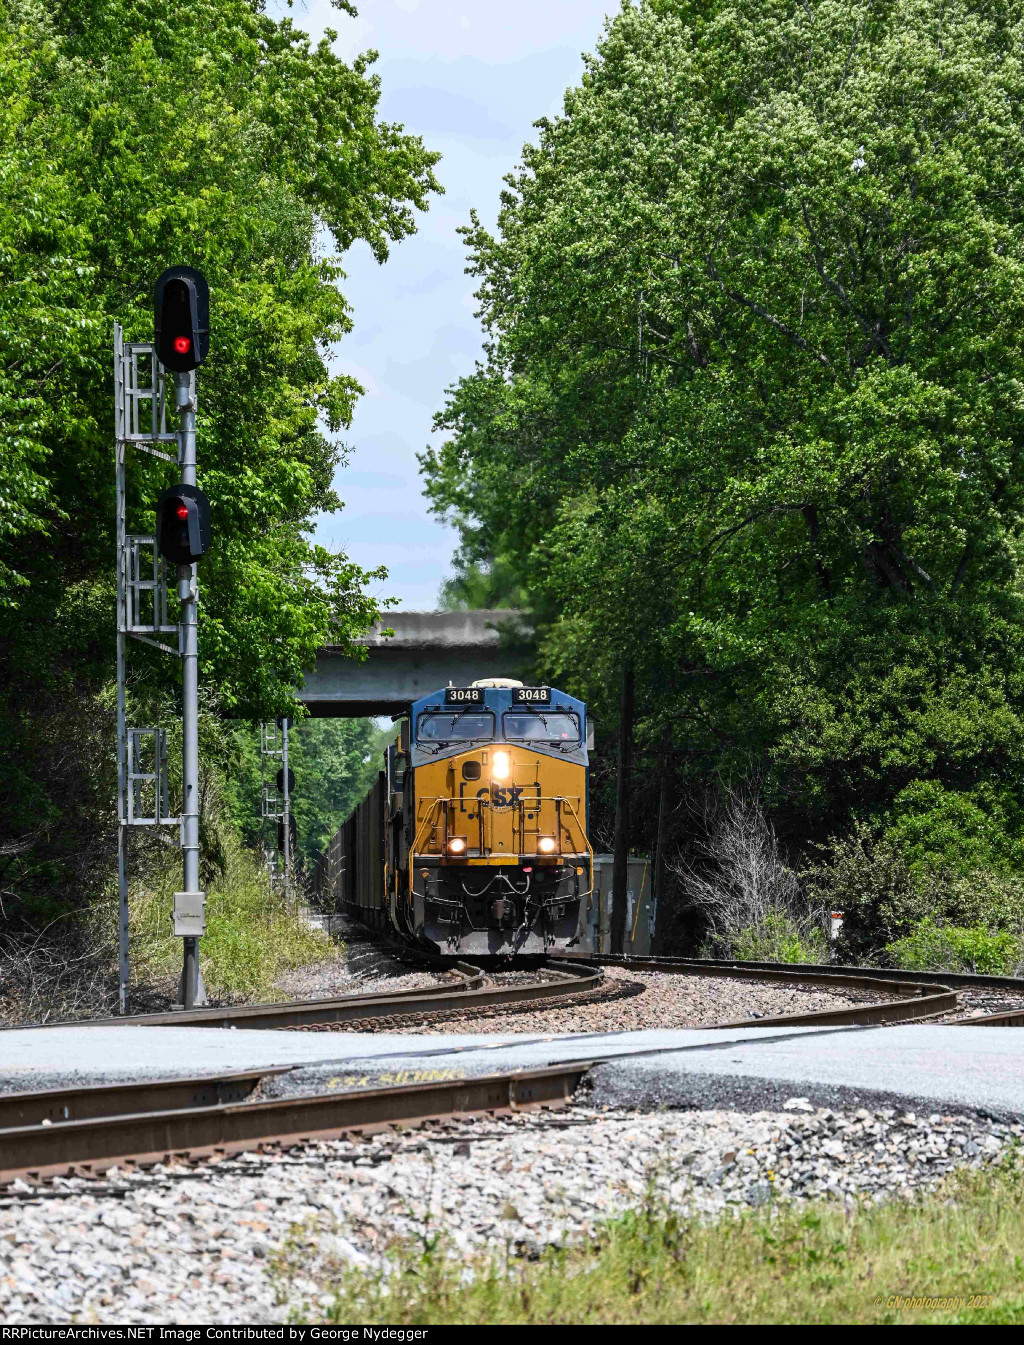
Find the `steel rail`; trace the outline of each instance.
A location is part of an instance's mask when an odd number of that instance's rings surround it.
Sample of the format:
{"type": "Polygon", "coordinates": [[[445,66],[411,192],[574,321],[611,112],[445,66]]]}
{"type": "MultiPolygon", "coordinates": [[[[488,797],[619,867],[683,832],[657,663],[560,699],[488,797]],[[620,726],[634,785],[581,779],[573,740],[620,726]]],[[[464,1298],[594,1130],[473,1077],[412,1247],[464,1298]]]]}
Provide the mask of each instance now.
{"type": "MultiPolygon", "coordinates": [[[[177,1025],[184,1026],[238,1026],[237,1017],[247,1015],[259,1020],[293,1009],[315,1009],[329,1015],[333,1012],[350,1017],[349,1010],[378,1004],[386,999],[389,1003],[408,999],[447,998],[482,987],[487,977],[481,969],[459,961],[444,968],[462,979],[456,984],[441,984],[380,992],[364,992],[314,1000],[187,1010],[175,1010],[138,1015],[3,1026],[0,1031],[71,1026],[177,1025]]],[[[245,1026],[289,1026],[290,1022],[269,1024],[258,1021],[245,1026]]]]}
{"type": "MultiPolygon", "coordinates": [[[[928,971],[915,971],[896,968],[866,968],[841,964],[813,964],[766,962],[744,960],[627,956],[625,964],[650,965],[657,961],[670,970],[672,966],[711,967],[738,967],[765,970],[784,970],[812,974],[847,975],[854,977],[870,976],[880,981],[898,981],[932,984],[938,981],[950,987],[962,989],[1006,989],[1015,991],[1024,996],[1024,978],[983,974],[928,971]]],[[[607,954],[587,960],[615,963],[623,960],[607,954]]]]}
{"type": "Polygon", "coordinates": [[[713,1028],[852,1025],[869,1025],[914,1021],[955,1011],[958,1006],[958,992],[936,981],[897,979],[899,972],[888,975],[872,969],[841,968],[833,969],[784,964],[734,962],[673,958],[623,957],[615,955],[594,955],[587,962],[633,969],[756,980],[771,980],[838,990],[851,988],[886,993],[897,998],[876,1002],[845,1006],[838,1009],[783,1015],[754,1019],[730,1020],[709,1025],[713,1028]]]}
{"type": "Polygon", "coordinates": [[[243,1101],[251,1096],[263,1079],[291,1072],[296,1066],[285,1065],[203,1076],[162,1078],[150,1080],[84,1085],[0,1095],[0,1131],[23,1126],[41,1126],[134,1113],[163,1111],[243,1101]]]}
{"type": "Polygon", "coordinates": [[[976,1016],[959,1020],[951,1025],[970,1027],[979,1026],[986,1027],[1024,1027],[1024,1009],[1019,1008],[993,1012],[989,1014],[980,1014],[976,1016]]]}
{"type": "Polygon", "coordinates": [[[420,1084],[135,1113],[0,1129],[0,1184],[27,1178],[34,1180],[61,1175],[91,1175],[116,1165],[141,1165],[225,1155],[266,1146],[283,1148],[395,1127],[404,1127],[474,1114],[512,1112],[567,1105],[584,1075],[597,1061],[577,1061],[544,1068],[420,1084]]]}
{"type": "Polygon", "coordinates": [[[496,1006],[515,1005],[543,999],[570,997],[599,988],[604,978],[602,970],[550,963],[548,968],[562,973],[559,980],[534,981],[510,986],[489,986],[481,984],[485,977],[474,968],[477,982],[454,989],[439,987],[333,1000],[303,1001],[279,1004],[232,1006],[217,1010],[186,1011],[109,1020],[115,1023],[261,1029],[295,1028],[400,1018],[496,1006]]]}
{"type": "MultiPolygon", "coordinates": [[[[124,1017],[81,1020],[73,1026],[176,1026],[251,1029],[291,1029],[349,1023],[365,1023],[504,1005],[512,1006],[543,999],[564,999],[596,990],[604,980],[601,968],[551,962],[546,967],[559,973],[559,978],[508,986],[486,986],[484,972],[463,962],[456,967],[463,977],[463,984],[455,988],[443,985],[317,1000],[172,1011],[124,1017]]],[[[71,1025],[64,1022],[30,1025],[39,1028],[71,1025]]]]}
{"type": "MultiPolygon", "coordinates": [[[[0,1183],[19,1177],[43,1178],[69,1172],[99,1172],[118,1163],[150,1164],[178,1158],[200,1158],[264,1146],[284,1147],[391,1126],[413,1125],[452,1116],[566,1104],[586,1071],[601,1060],[416,1085],[249,1101],[261,1078],[287,1072],[288,1066],[196,1078],[156,1080],[0,1096],[0,1183]]],[[[461,963],[462,988],[441,987],[295,1004],[247,1006],[106,1020],[111,1023],[289,1027],[425,1014],[522,1003],[589,992],[601,986],[604,965],[635,969],[885,992],[890,999],[823,1011],[719,1022],[715,1028],[866,1025],[934,1017],[957,1008],[957,991],[930,979],[882,969],[611,956],[547,963],[561,979],[515,986],[483,987],[480,970],[461,963]]],[[[1024,1025],[1024,1010],[1010,1010],[969,1020],[962,1025],[1024,1025]]],[[[1015,984],[1014,978],[956,977],[961,984],[1015,984]]]]}

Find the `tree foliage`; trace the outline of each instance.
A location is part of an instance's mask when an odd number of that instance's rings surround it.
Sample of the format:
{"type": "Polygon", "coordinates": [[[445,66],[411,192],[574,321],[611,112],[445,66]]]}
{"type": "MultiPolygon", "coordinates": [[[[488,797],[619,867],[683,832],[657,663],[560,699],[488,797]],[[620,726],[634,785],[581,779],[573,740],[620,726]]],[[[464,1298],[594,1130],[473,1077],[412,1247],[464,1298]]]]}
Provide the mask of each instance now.
{"type": "Polygon", "coordinates": [[[448,442],[423,458],[431,506],[462,526],[464,566],[499,559],[536,595],[549,674],[570,681],[610,714],[618,666],[636,661],[642,739],[671,733],[674,762],[692,783],[756,772],[790,835],[843,828],[853,813],[923,834],[968,832],[1004,862],[1021,832],[1021,605],[1018,564],[1021,513],[1024,296],[1024,15],[1002,0],[651,0],[612,19],[583,77],[507,181],[496,235],[474,219],[466,234],[489,342],[486,362],[456,387],[439,419],[448,442]]]}
{"type": "MultiPolygon", "coordinates": [[[[295,722],[289,736],[289,762],[296,778],[289,804],[296,820],[298,858],[308,869],[338,829],[367,794],[382,767],[382,753],[395,734],[391,727],[380,729],[372,719],[307,719],[295,722]]],[[[273,825],[261,817],[261,786],[263,781],[258,736],[250,726],[238,726],[235,731],[235,758],[229,771],[227,790],[230,812],[246,842],[253,846],[274,845],[273,825]]]]}
{"type": "MultiPolygon", "coordinates": [[[[203,662],[230,707],[250,712],[283,706],[318,644],[329,638],[341,643],[376,615],[356,567],[309,542],[313,515],[340,507],[331,482],[342,451],[333,436],[347,424],[358,387],[350,377],[328,374],[324,354],[351,325],[340,291],[340,253],[363,237],[382,261],[391,243],[413,230],[413,208],[426,206],[435,158],[417,139],[376,121],[378,83],[363,58],[348,66],[285,21],[273,23],[254,0],[208,0],[175,9],[151,0],[66,0],[45,9],[33,0],[5,0],[0,10],[1,76],[7,87],[0,119],[0,162],[13,191],[5,194],[0,229],[3,304],[0,416],[12,453],[4,465],[4,488],[12,497],[0,525],[8,604],[28,585],[37,589],[11,626],[16,634],[38,617],[61,622],[66,589],[112,572],[111,323],[122,320],[128,340],[151,336],[151,283],[164,265],[186,259],[205,270],[212,289],[212,355],[200,376],[200,483],[212,498],[215,546],[204,572],[203,662]]],[[[138,466],[139,523],[151,522],[151,502],[166,471],[138,466]]]]}
{"type": "MultiPolygon", "coordinates": [[[[62,825],[97,823],[96,807],[82,801],[95,783],[78,771],[59,791],[40,744],[72,732],[106,742],[110,717],[89,699],[112,676],[114,624],[114,474],[111,357],[112,322],[122,322],[127,340],[152,340],[152,281],[170,263],[188,262],[204,270],[211,286],[211,355],[199,373],[198,480],[211,499],[213,547],[201,573],[200,672],[222,713],[248,718],[286,713],[318,646],[347,644],[379,614],[360,569],[311,540],[315,516],[341,507],[331,484],[359,386],[326,366],[329,347],[351,327],[341,290],[343,252],[362,238],[382,262],[438,187],[431,169],[437,158],[417,137],[378,120],[379,79],[371,73],[373,53],[347,64],[332,54],[332,33],[315,45],[287,19],[272,21],[260,0],[198,0],[180,6],[146,0],[0,0],[0,515],[0,845],[62,825]],[[42,723],[47,704],[58,712],[61,727],[42,723]]],[[[152,532],[154,499],[176,470],[141,456],[130,464],[129,532],[152,532]]],[[[136,696],[156,698],[174,679],[172,659],[136,660],[136,696]]]]}

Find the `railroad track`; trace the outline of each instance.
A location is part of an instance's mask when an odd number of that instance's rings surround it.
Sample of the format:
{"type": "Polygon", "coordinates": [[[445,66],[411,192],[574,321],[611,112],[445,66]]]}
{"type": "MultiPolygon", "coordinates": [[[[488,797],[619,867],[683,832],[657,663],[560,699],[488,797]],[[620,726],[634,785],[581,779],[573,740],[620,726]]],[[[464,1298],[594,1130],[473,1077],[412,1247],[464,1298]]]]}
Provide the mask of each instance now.
{"type": "MultiPolygon", "coordinates": [[[[284,1030],[377,1030],[433,1024],[472,1013],[476,1017],[493,1017],[528,1009],[541,1009],[599,1000],[603,993],[612,1001],[623,991],[604,988],[604,964],[696,975],[779,982],[836,991],[854,989],[885,994],[884,1000],[829,1010],[756,1019],[758,1026],[863,1025],[916,1021],[946,1015],[957,1010],[957,991],[933,981],[857,968],[793,967],[768,964],[720,963],[692,959],[606,957],[546,962],[545,978],[510,985],[488,984],[486,972],[462,961],[444,966],[456,982],[396,991],[347,995],[333,998],[266,1004],[226,1006],[87,1020],[86,1026],[174,1026],[284,1030]]],[[[751,1019],[721,1021],[716,1028],[750,1027],[751,1019]]],[[[438,965],[439,959],[423,957],[423,964],[438,965]]],[[[63,1024],[41,1024],[38,1029],[63,1024]]]]}
{"type": "MultiPolygon", "coordinates": [[[[487,974],[479,968],[460,962],[446,967],[457,983],[299,1001],[170,1011],[138,1015],[81,1020],[77,1026],[174,1026],[289,1030],[364,1026],[378,1030],[401,1023],[433,1021],[472,1010],[495,1010],[549,1003],[567,1003],[600,991],[604,977],[600,967],[551,961],[545,965],[546,979],[507,985],[487,984],[487,974]]],[[[69,1025],[62,1022],[28,1025],[33,1031],[69,1025]]],[[[20,1027],[2,1030],[26,1030],[20,1027]]]]}
{"type": "MultiPolygon", "coordinates": [[[[884,1006],[862,1006],[869,1018],[849,1018],[850,1022],[924,1021],[958,1011],[958,991],[983,992],[1004,990],[1024,1000],[1024,978],[971,973],[929,972],[815,964],[781,964],[768,962],[603,955],[586,959],[594,964],[660,971],[754,979],[771,978],[795,983],[843,986],[886,990],[907,1002],[907,1015],[885,1016],[884,1006]]],[[[1013,1007],[957,1019],[951,1026],[1024,1026],[1024,1007],[1013,1007]]],[[[758,1019],[758,1026],[797,1022],[797,1018],[758,1019]]],[[[801,1015],[800,1021],[829,1018],[833,1014],[801,1015]]],[[[750,1024],[745,1021],[717,1025],[733,1027],[750,1024]]]]}
{"type": "MultiPolygon", "coordinates": [[[[836,1009],[760,1018],[755,1021],[758,1027],[790,1026],[867,1025],[921,1021],[955,1012],[959,1004],[956,989],[935,980],[934,975],[906,977],[903,973],[860,968],[720,961],[701,959],[601,956],[587,959],[588,963],[671,973],[776,982],[834,990],[853,989],[885,994],[887,998],[880,1001],[855,1004],[836,1009]]],[[[716,1023],[715,1028],[751,1027],[750,1018],[716,1023]]],[[[1024,993],[1024,982],[1019,982],[1019,989],[1024,993]]]]}
{"type": "Polygon", "coordinates": [[[594,1060],[528,1070],[409,1085],[263,1099],[253,1098],[262,1079],[285,1070],[263,1070],[192,1079],[177,1078],[0,1096],[0,1186],[19,1180],[37,1181],[61,1175],[92,1176],[114,1167],[141,1167],[177,1161],[195,1161],[266,1148],[281,1149],[383,1129],[408,1127],[477,1114],[491,1115],[566,1106],[594,1060]]]}
{"type": "MultiPolygon", "coordinates": [[[[785,983],[836,991],[853,989],[881,994],[883,999],[830,1010],[757,1018],[758,1026],[791,1026],[864,1025],[911,1022],[951,1016],[958,1008],[957,988],[1011,989],[1024,999],[1024,982],[1013,978],[942,974],[941,981],[933,974],[850,967],[724,961],[701,959],[604,956],[551,961],[544,966],[545,978],[510,985],[488,983],[487,973],[473,965],[423,956],[420,965],[443,966],[455,983],[280,1003],[226,1006],[87,1020],[86,1026],[175,1026],[285,1030],[379,1030],[437,1023],[471,1013],[482,1018],[528,1009],[540,1009],[617,997],[623,992],[604,987],[603,966],[785,983]]],[[[967,1024],[1024,1025],[1024,1009],[1002,1009],[996,1013],[967,1019],[967,1024]]],[[[714,1024],[719,1028],[750,1027],[749,1018],[714,1024]]],[[[39,1024],[39,1029],[63,1024],[39,1024]]]]}
{"type": "MultiPolygon", "coordinates": [[[[20,1177],[37,1180],[61,1174],[96,1174],[111,1167],[208,1158],[261,1148],[283,1148],[382,1128],[420,1125],[453,1117],[566,1105],[589,1068],[601,1062],[591,1059],[539,1069],[401,1086],[272,1098],[259,1097],[260,1082],[292,1067],[230,1073],[212,1077],[166,1079],[0,1095],[0,1185],[20,1177]]],[[[489,985],[482,969],[463,963],[448,967],[456,984],[283,1004],[237,1006],[102,1020],[107,1025],[172,1025],[321,1030],[356,1026],[374,1028],[432,1020],[468,1011],[500,1012],[601,995],[604,964],[698,976],[718,976],[883,994],[885,999],[830,1010],[717,1023],[717,1028],[868,1025],[927,1020],[957,1010],[957,987],[1024,990],[1024,983],[1010,978],[943,976],[944,985],[919,974],[856,968],[722,962],[692,959],[604,957],[546,964],[546,978],[513,985],[489,985]]],[[[1014,1010],[969,1020],[979,1024],[1024,1024],[1024,1011],[1014,1010]]]]}

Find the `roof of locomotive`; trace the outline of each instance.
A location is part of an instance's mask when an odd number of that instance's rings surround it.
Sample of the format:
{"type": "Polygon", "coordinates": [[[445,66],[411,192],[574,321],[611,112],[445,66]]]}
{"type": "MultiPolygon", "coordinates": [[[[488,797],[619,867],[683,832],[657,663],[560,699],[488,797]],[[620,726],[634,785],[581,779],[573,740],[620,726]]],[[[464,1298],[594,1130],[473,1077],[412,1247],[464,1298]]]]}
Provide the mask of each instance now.
{"type": "Polygon", "coordinates": [[[502,716],[505,711],[534,709],[542,713],[568,712],[577,716],[580,726],[579,742],[571,747],[557,746],[543,740],[516,740],[525,748],[555,758],[586,765],[588,760],[586,745],[587,730],[585,702],[553,687],[496,687],[484,686],[457,688],[449,686],[417,699],[411,706],[411,726],[412,764],[417,765],[467,751],[491,741],[509,741],[504,737],[502,716]],[[492,711],[495,717],[495,738],[450,740],[445,750],[432,745],[428,750],[417,743],[417,724],[422,713],[474,711],[492,711]],[[525,699],[543,691],[548,693],[548,699],[525,699]],[[456,700],[452,693],[466,698],[456,700]]]}

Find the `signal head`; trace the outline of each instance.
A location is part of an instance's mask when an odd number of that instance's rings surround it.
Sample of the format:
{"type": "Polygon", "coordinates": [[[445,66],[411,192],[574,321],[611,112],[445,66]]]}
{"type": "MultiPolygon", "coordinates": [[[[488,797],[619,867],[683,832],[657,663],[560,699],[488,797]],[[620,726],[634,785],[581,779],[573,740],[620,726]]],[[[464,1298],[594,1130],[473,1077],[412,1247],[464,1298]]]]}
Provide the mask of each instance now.
{"type": "Polygon", "coordinates": [[[209,354],[209,290],[204,275],[193,267],[177,266],[165,270],[156,282],[154,297],[154,322],[157,356],[164,367],[176,372],[188,372],[199,366],[209,354]]]}
{"type": "Polygon", "coordinates": [[[159,497],[156,508],[156,529],[157,549],[164,558],[176,565],[186,565],[200,560],[210,547],[210,512],[208,498],[196,487],[182,483],[165,490],[159,497]]]}

